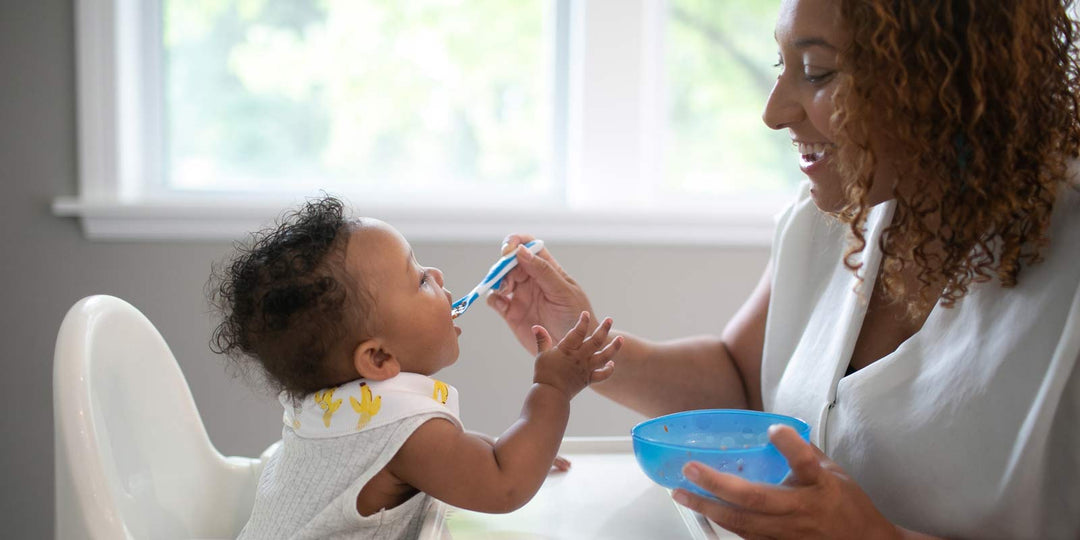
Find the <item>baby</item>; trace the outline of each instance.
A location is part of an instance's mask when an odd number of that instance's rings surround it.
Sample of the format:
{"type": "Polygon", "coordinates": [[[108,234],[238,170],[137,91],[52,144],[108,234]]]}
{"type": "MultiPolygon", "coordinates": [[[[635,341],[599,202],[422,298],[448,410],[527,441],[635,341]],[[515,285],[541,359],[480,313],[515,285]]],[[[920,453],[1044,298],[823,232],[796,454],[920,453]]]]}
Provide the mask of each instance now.
{"type": "Polygon", "coordinates": [[[240,248],[229,265],[215,271],[210,299],[224,318],[213,334],[212,348],[241,361],[254,360],[280,395],[284,409],[282,445],[269,459],[259,481],[251,518],[239,538],[416,538],[420,529],[428,496],[458,507],[490,513],[510,512],[526,503],[538,490],[553,463],[568,420],[571,399],[587,385],[610,377],[622,339],[617,337],[604,347],[612,322],[607,318],[587,337],[589,314],[583,312],[573,329],[555,346],[544,327],[533,327],[538,347],[532,384],[518,420],[497,439],[464,431],[458,416],[457,390],[430,376],[457,361],[459,328],[453,324],[450,313],[451,298],[439,269],[419,265],[407,241],[393,227],[374,219],[346,220],[340,200],[328,197],[310,201],[273,229],[254,234],[251,245],[240,248]]]}

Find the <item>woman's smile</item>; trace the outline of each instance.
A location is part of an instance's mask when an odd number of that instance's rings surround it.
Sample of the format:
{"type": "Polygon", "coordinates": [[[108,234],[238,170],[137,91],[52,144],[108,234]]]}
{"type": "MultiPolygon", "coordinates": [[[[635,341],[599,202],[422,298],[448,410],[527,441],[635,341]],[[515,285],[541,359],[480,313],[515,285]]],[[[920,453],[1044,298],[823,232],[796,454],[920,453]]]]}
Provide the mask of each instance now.
{"type": "Polygon", "coordinates": [[[811,175],[815,174],[825,167],[826,167],[834,147],[830,143],[793,141],[799,154],[799,164],[800,168],[804,174],[811,175]]]}

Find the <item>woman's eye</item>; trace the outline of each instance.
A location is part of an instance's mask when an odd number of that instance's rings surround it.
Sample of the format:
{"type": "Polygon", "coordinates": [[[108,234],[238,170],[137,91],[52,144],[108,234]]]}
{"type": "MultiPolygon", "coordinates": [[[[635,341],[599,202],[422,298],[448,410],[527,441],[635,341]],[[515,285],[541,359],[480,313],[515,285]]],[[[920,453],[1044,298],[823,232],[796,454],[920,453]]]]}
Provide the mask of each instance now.
{"type": "Polygon", "coordinates": [[[812,84],[817,84],[825,82],[831,78],[835,73],[835,71],[823,71],[825,72],[813,73],[809,72],[805,73],[805,77],[806,81],[812,84]]]}

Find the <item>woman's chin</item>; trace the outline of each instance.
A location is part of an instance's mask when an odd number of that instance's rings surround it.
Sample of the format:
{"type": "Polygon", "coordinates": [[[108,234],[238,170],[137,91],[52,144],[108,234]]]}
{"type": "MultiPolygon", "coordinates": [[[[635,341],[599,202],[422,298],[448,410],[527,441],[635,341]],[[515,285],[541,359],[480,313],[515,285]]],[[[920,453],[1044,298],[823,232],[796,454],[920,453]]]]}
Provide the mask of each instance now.
{"type": "Polygon", "coordinates": [[[839,211],[843,205],[842,197],[837,189],[830,189],[830,186],[821,185],[817,180],[811,178],[810,194],[813,201],[820,210],[831,213],[839,211]]]}

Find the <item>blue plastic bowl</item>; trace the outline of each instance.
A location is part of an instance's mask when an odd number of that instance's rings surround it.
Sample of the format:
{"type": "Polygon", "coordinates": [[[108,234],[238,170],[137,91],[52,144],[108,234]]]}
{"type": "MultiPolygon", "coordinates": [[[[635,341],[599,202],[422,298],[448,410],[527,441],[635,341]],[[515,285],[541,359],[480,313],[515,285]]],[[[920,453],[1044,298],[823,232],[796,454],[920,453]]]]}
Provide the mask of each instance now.
{"type": "Polygon", "coordinates": [[[712,497],[683,476],[682,469],[687,462],[696,461],[723,472],[738,476],[751,481],[778,485],[790,471],[787,461],[768,440],[767,431],[772,424],[783,424],[793,427],[804,440],[809,440],[810,426],[802,420],[783,415],[744,410],[707,409],[688,411],[666,415],[642,422],[632,429],[633,449],[639,465],[650,479],[669,489],[682,488],[701,495],[712,497]]]}

